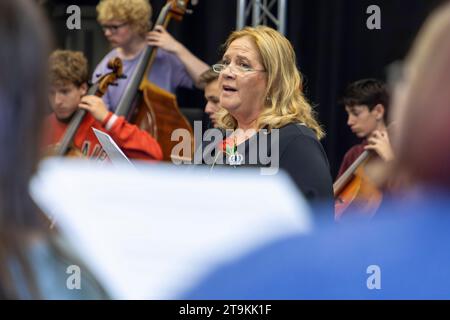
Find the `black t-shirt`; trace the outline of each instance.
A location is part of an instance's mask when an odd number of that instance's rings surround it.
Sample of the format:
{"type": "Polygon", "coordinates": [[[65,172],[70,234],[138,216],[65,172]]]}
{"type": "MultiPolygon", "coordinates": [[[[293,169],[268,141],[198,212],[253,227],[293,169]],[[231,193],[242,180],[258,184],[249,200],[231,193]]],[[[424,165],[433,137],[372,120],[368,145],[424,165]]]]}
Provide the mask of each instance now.
{"type": "Polygon", "coordinates": [[[304,195],[311,202],[319,202],[333,210],[333,198],[332,179],[326,154],[321,144],[318,140],[313,130],[301,124],[289,124],[277,130],[279,132],[262,130],[241,144],[236,146],[229,140],[227,148],[222,146],[225,132],[220,139],[210,139],[213,141],[203,142],[203,152],[205,163],[212,165],[226,165],[238,167],[248,166],[269,167],[278,166],[287,172],[304,195]],[[213,152],[219,149],[226,152],[213,152]],[[212,149],[219,144],[219,148],[212,149]]]}

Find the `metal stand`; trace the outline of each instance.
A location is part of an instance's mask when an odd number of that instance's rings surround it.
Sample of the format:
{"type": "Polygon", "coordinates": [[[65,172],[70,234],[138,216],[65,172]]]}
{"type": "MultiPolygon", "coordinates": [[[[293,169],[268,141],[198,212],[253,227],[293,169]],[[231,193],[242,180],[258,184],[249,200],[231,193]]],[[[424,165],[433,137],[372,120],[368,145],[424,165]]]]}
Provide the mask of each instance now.
{"type": "Polygon", "coordinates": [[[261,25],[272,26],[278,30],[281,34],[285,35],[286,29],[286,20],[287,0],[237,0],[237,19],[236,28],[239,30],[243,28],[247,23],[251,13],[251,25],[254,26],[261,25]]]}

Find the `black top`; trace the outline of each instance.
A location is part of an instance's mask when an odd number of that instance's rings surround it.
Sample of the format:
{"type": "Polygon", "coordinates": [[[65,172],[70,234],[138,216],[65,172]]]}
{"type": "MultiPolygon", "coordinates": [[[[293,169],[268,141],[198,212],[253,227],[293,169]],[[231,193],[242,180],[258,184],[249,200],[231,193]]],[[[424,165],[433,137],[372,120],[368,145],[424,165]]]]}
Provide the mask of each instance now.
{"type": "Polygon", "coordinates": [[[235,149],[232,141],[228,143],[228,154],[221,152],[216,155],[212,150],[213,146],[217,145],[215,141],[204,143],[203,148],[204,158],[207,164],[211,164],[211,159],[215,166],[219,164],[241,166],[254,166],[275,167],[278,159],[279,168],[284,169],[291,177],[295,183],[308,200],[316,202],[320,201],[331,210],[333,210],[333,198],[332,179],[326,154],[321,144],[318,140],[313,130],[301,124],[288,124],[278,130],[278,139],[276,132],[270,132],[262,130],[252,137],[239,145],[235,149]],[[209,163],[206,155],[210,154],[209,163]],[[240,165],[236,165],[241,159],[242,161],[240,165]],[[276,143],[277,139],[280,143],[276,143]]]}

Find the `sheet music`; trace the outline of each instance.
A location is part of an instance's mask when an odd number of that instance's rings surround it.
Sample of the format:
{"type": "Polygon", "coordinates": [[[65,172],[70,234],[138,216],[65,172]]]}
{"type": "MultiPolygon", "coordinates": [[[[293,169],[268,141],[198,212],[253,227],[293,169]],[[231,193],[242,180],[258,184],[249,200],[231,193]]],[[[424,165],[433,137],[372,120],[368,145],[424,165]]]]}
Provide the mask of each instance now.
{"type": "Polygon", "coordinates": [[[131,162],[111,137],[111,136],[95,128],[91,128],[94,132],[102,147],[106,153],[113,164],[117,165],[128,164],[132,164],[131,162]]]}
{"type": "Polygon", "coordinates": [[[165,165],[136,165],[137,170],[129,167],[101,166],[94,163],[72,160],[46,160],[30,184],[31,193],[42,209],[56,218],[56,224],[77,249],[82,258],[113,297],[119,299],[173,299],[192,286],[219,264],[238,257],[275,239],[297,233],[307,232],[310,227],[310,214],[308,206],[287,175],[261,176],[258,170],[237,170],[217,168],[212,176],[207,168],[165,165]]]}

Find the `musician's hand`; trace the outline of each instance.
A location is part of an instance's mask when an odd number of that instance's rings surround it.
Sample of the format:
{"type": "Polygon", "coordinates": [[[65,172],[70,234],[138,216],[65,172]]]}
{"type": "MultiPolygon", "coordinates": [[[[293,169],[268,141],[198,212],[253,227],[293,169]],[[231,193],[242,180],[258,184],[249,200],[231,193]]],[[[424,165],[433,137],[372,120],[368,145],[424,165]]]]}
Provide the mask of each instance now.
{"type": "Polygon", "coordinates": [[[169,34],[164,27],[159,25],[155,27],[153,31],[149,32],[146,37],[147,43],[149,45],[158,47],[175,54],[179,53],[183,47],[181,43],[180,43],[169,34]]]}
{"type": "Polygon", "coordinates": [[[96,96],[92,95],[90,95],[82,97],[81,101],[79,105],[79,108],[83,109],[91,113],[94,118],[98,121],[103,122],[106,118],[107,117],[109,112],[103,100],[100,98],[96,96]]]}
{"type": "Polygon", "coordinates": [[[370,136],[367,140],[368,144],[363,149],[369,150],[373,150],[385,161],[390,161],[394,159],[394,154],[390,142],[388,134],[386,131],[382,131],[376,130],[370,136]]]}

